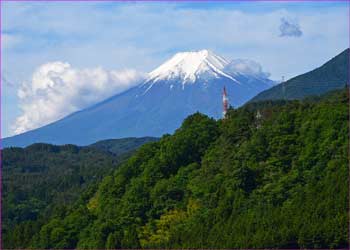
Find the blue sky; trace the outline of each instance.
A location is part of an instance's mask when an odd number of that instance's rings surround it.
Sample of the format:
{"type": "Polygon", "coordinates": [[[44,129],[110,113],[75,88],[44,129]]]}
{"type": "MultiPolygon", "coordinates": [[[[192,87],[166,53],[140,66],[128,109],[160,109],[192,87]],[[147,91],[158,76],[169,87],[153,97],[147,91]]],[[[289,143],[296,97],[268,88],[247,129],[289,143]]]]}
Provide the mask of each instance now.
{"type": "Polygon", "coordinates": [[[198,2],[188,3],[130,2],[126,3],[106,2],[2,2],[2,8],[2,117],[2,135],[6,137],[17,132],[35,128],[61,118],[69,113],[93,104],[136,83],[142,74],[150,71],[177,52],[182,51],[209,49],[215,53],[228,59],[244,58],[254,60],[261,64],[264,70],[270,73],[272,79],[279,80],[283,75],[289,78],[317,67],[349,46],[348,2],[198,2]],[[60,80],[60,84],[50,82],[54,77],[48,74],[53,70],[60,80]],[[107,79],[114,79],[112,83],[107,79]]]}

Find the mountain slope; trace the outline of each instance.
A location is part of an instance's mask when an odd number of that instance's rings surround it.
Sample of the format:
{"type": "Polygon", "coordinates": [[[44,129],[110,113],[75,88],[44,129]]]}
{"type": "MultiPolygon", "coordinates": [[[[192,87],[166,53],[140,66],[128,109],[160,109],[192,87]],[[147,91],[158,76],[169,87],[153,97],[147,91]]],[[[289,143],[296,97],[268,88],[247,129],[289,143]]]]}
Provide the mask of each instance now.
{"type": "Polygon", "coordinates": [[[56,213],[41,227],[40,232],[26,240],[27,245],[20,242],[29,236],[22,234],[16,246],[36,248],[66,248],[97,249],[140,248],[166,249],[195,248],[207,249],[230,248],[293,249],[348,248],[348,170],[348,97],[346,91],[339,91],[318,100],[254,103],[235,110],[229,110],[227,119],[216,121],[204,115],[197,113],[188,117],[174,134],[162,137],[160,141],[143,146],[124,164],[101,182],[97,190],[84,195],[66,214],[56,213]],[[257,108],[262,116],[256,117],[257,108]]]}
{"type": "Polygon", "coordinates": [[[307,96],[320,95],[332,90],[344,88],[345,84],[349,84],[349,65],[350,49],[347,49],[320,67],[307,73],[300,75],[289,80],[282,84],[279,84],[271,88],[260,93],[251,100],[250,101],[252,102],[264,100],[289,99],[301,99],[307,96]]]}
{"type": "Polygon", "coordinates": [[[272,81],[265,77],[258,75],[229,71],[230,62],[206,50],[195,52],[186,52],[178,54],[150,73],[148,78],[141,84],[121,94],[112,97],[94,106],[71,115],[61,120],[38,129],[8,138],[3,139],[3,146],[24,146],[36,142],[47,142],[57,144],[71,143],[81,145],[86,145],[99,140],[128,137],[160,136],[166,133],[172,133],[181,123],[184,118],[193,113],[199,111],[215,118],[222,117],[222,90],[225,85],[232,105],[237,106],[241,105],[259,92],[272,86],[272,81]]]}

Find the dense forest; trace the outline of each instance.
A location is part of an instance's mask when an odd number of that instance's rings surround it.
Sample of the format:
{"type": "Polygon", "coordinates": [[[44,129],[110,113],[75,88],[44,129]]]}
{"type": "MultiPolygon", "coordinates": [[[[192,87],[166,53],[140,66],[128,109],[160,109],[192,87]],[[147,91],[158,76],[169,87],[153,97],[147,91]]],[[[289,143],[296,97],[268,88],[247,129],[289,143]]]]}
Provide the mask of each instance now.
{"type": "MultiPolygon", "coordinates": [[[[97,185],[92,185],[82,193],[75,203],[65,208],[53,211],[33,234],[31,227],[20,223],[11,243],[13,248],[151,248],[346,248],[348,244],[348,153],[348,100],[347,91],[337,91],[321,98],[312,98],[301,101],[269,101],[249,104],[237,109],[230,109],[226,119],[216,121],[200,113],[190,115],[173,135],[164,135],[159,141],[146,144],[97,185]]],[[[99,161],[93,157],[88,161],[91,166],[99,161]]]]}
{"type": "MultiPolygon", "coordinates": [[[[2,173],[3,177],[2,204],[2,237],[5,248],[14,248],[15,244],[24,233],[25,239],[40,231],[40,226],[50,218],[51,214],[64,212],[66,208],[77,200],[82,192],[92,188],[100,182],[103,177],[112,173],[120,163],[126,160],[136,148],[147,142],[155,141],[157,138],[146,137],[142,138],[133,138],[117,139],[101,141],[86,147],[80,147],[73,145],[67,145],[59,146],[39,143],[23,148],[5,148],[2,152],[2,173]]],[[[29,242],[22,241],[23,246],[29,242]]]]}

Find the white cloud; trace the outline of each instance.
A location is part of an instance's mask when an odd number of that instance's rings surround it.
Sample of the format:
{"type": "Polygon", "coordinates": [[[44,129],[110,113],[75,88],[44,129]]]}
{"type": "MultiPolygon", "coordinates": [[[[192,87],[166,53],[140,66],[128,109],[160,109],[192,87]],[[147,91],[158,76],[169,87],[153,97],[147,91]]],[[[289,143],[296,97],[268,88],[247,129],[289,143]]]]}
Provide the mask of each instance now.
{"type": "Polygon", "coordinates": [[[43,64],[34,72],[31,82],[22,84],[17,93],[20,103],[20,108],[23,112],[17,119],[13,128],[15,134],[22,133],[29,130],[34,129],[55,121],[75,111],[80,110],[121,92],[137,84],[144,76],[134,70],[108,71],[101,68],[85,69],[77,69],[66,63],[57,61],[43,64]]]}
{"type": "Polygon", "coordinates": [[[267,78],[271,75],[267,72],[264,72],[261,65],[257,62],[252,60],[246,59],[234,59],[227,65],[225,70],[226,70],[233,73],[237,73],[237,72],[251,75],[255,75],[259,77],[266,78],[267,78]]]}
{"type": "MultiPolygon", "coordinates": [[[[205,3],[196,5],[204,8],[182,8],[177,4],[149,4],[137,3],[119,4],[95,3],[67,5],[63,3],[12,3],[4,3],[7,11],[3,24],[8,30],[14,30],[23,35],[26,54],[21,50],[18,54],[14,53],[7,60],[22,72],[27,71],[29,67],[53,60],[65,60],[81,67],[92,67],[97,64],[107,67],[128,67],[149,71],[177,51],[209,49],[222,56],[234,58],[249,58],[261,62],[274,78],[279,79],[281,75],[292,76],[317,66],[345,48],[348,43],[348,16],[346,7],[308,8],[292,8],[287,4],[282,4],[277,8],[263,10],[272,4],[263,3],[258,7],[253,3],[246,4],[251,8],[259,8],[259,11],[240,9],[238,5],[233,4],[225,7],[205,8],[205,3]],[[303,34],[299,39],[286,39],[280,36],[279,26],[282,18],[291,24],[301,25],[303,34]],[[279,62],[299,60],[293,67],[279,62]],[[24,65],[18,65],[17,60],[25,61],[24,65]],[[314,56],[309,56],[304,51],[309,51],[314,56]]],[[[320,7],[324,4],[317,3],[320,7]]]]}
{"type": "MultiPolygon", "coordinates": [[[[10,43],[12,47],[3,53],[3,67],[8,69],[11,73],[6,79],[13,82],[21,82],[30,77],[36,66],[51,61],[67,61],[80,68],[92,68],[99,64],[105,68],[132,68],[142,71],[150,71],[178,51],[208,49],[225,58],[247,58],[260,62],[264,69],[271,73],[271,78],[279,81],[282,75],[287,79],[315,68],[336,55],[348,46],[348,4],[320,3],[280,3],[254,2],[233,4],[198,3],[185,7],[180,3],[142,3],[138,2],[118,3],[109,3],[23,2],[3,2],[2,28],[7,34],[18,35],[20,40],[10,43]],[[297,20],[304,34],[297,39],[288,39],[281,37],[279,27],[282,18],[289,20],[297,20]]],[[[18,105],[14,97],[11,102],[3,106],[7,113],[6,120],[12,125],[16,116],[11,108],[18,105]]],[[[9,130],[5,124],[5,135],[9,130]]]]}

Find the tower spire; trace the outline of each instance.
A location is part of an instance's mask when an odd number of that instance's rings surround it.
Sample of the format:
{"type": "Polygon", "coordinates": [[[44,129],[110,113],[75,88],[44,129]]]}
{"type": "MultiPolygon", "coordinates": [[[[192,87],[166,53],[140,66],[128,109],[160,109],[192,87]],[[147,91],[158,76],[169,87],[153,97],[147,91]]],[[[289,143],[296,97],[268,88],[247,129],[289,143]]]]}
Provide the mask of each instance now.
{"type": "Polygon", "coordinates": [[[226,89],[224,85],[223,92],[223,100],[222,98],[223,104],[223,118],[225,118],[227,113],[228,107],[228,99],[226,89]]]}

